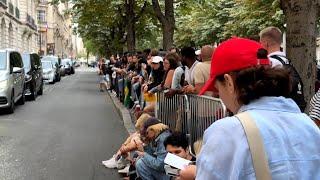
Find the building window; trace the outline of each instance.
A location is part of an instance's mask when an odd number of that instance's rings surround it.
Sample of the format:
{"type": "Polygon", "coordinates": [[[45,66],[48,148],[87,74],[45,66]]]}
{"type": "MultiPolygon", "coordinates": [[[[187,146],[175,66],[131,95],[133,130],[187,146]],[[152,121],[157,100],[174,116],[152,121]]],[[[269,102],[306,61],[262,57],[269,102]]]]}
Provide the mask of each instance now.
{"type": "Polygon", "coordinates": [[[39,10],[38,12],[38,16],[37,16],[39,24],[40,23],[45,23],[46,21],[46,12],[43,10],[39,10]]]}
{"type": "Polygon", "coordinates": [[[41,46],[39,45],[44,46],[46,45],[46,34],[41,32],[40,34],[39,32],[39,40],[36,42],[38,42],[38,46],[41,46]]]}

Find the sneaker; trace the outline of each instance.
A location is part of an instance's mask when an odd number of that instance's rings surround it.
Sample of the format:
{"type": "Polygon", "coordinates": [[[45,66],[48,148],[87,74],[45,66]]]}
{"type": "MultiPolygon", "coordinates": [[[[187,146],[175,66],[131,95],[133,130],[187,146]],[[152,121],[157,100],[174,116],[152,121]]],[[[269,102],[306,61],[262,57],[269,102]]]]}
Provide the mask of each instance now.
{"type": "Polygon", "coordinates": [[[122,169],[126,167],[130,162],[121,156],[119,160],[117,162],[117,169],[122,169]]]}
{"type": "Polygon", "coordinates": [[[120,170],[118,170],[118,173],[123,174],[128,174],[129,172],[130,165],[128,164],[126,167],[120,170]]]}
{"type": "Polygon", "coordinates": [[[111,159],[104,161],[102,161],[102,164],[106,167],[112,169],[117,168],[117,163],[115,154],[111,159]]]}

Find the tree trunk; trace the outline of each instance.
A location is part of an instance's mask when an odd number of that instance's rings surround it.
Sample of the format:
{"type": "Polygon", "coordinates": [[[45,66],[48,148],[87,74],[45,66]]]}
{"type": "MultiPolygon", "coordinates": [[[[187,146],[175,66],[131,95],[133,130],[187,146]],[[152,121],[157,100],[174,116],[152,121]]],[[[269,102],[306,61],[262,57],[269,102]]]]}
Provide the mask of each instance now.
{"type": "Polygon", "coordinates": [[[305,99],[308,104],[307,105],[306,112],[308,112],[310,99],[311,99],[315,92],[316,64],[316,25],[318,14],[318,5],[316,0],[282,0],[281,5],[286,17],[286,22],[287,28],[286,35],[286,52],[289,59],[292,60],[293,65],[295,66],[301,77],[303,82],[305,99]]]}
{"type": "Polygon", "coordinates": [[[164,50],[169,50],[173,45],[173,38],[174,34],[175,22],[174,11],[173,0],[165,0],[165,13],[163,14],[160,7],[159,2],[158,0],[152,0],[152,2],[153,8],[158,19],[162,25],[163,35],[163,46],[164,50]]]}
{"type": "Polygon", "coordinates": [[[135,22],[136,24],[135,18],[135,14],[134,10],[135,0],[128,0],[128,3],[127,0],[126,1],[126,9],[127,27],[127,45],[128,51],[133,52],[135,51],[135,44],[136,46],[135,39],[135,22]]]}
{"type": "Polygon", "coordinates": [[[165,50],[169,50],[172,46],[173,48],[173,44],[174,28],[174,24],[172,27],[172,24],[168,23],[164,25],[163,24],[162,30],[163,28],[163,49],[165,50]]]}

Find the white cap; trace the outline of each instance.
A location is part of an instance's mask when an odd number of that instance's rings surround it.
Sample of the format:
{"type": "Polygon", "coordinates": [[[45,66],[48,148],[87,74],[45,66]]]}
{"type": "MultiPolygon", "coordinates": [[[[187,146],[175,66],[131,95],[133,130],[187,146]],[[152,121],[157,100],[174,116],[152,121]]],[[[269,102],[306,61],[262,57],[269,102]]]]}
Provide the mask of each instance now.
{"type": "Polygon", "coordinates": [[[152,63],[158,63],[163,62],[163,58],[159,56],[155,56],[153,57],[152,58],[152,63]]]}
{"type": "Polygon", "coordinates": [[[200,55],[201,54],[201,50],[199,50],[195,51],[196,56],[197,55],[200,55]]]}

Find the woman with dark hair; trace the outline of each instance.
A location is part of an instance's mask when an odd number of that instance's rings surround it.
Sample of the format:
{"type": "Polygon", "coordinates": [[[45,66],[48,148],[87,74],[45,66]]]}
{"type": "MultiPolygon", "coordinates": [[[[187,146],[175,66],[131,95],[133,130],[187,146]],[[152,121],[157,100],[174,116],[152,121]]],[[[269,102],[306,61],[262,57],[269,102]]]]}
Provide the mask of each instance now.
{"type": "Polygon", "coordinates": [[[240,38],[233,38],[222,43],[216,50],[212,58],[210,79],[203,88],[200,95],[206,91],[216,89],[225,105],[235,116],[224,118],[214,123],[205,131],[202,149],[196,163],[198,167],[190,166],[180,172],[181,179],[195,178],[200,180],[205,179],[261,179],[262,175],[266,179],[320,179],[320,150],[319,146],[320,140],[320,131],[308,116],[300,111],[296,103],[291,99],[287,98],[290,92],[291,77],[285,69],[279,68],[271,68],[267,53],[258,42],[240,38]]]}
{"type": "Polygon", "coordinates": [[[164,79],[162,83],[161,84],[161,89],[166,89],[171,88],[172,81],[174,72],[175,70],[179,65],[178,66],[179,59],[179,55],[176,53],[169,53],[165,56],[163,64],[165,72],[164,79]]]}

